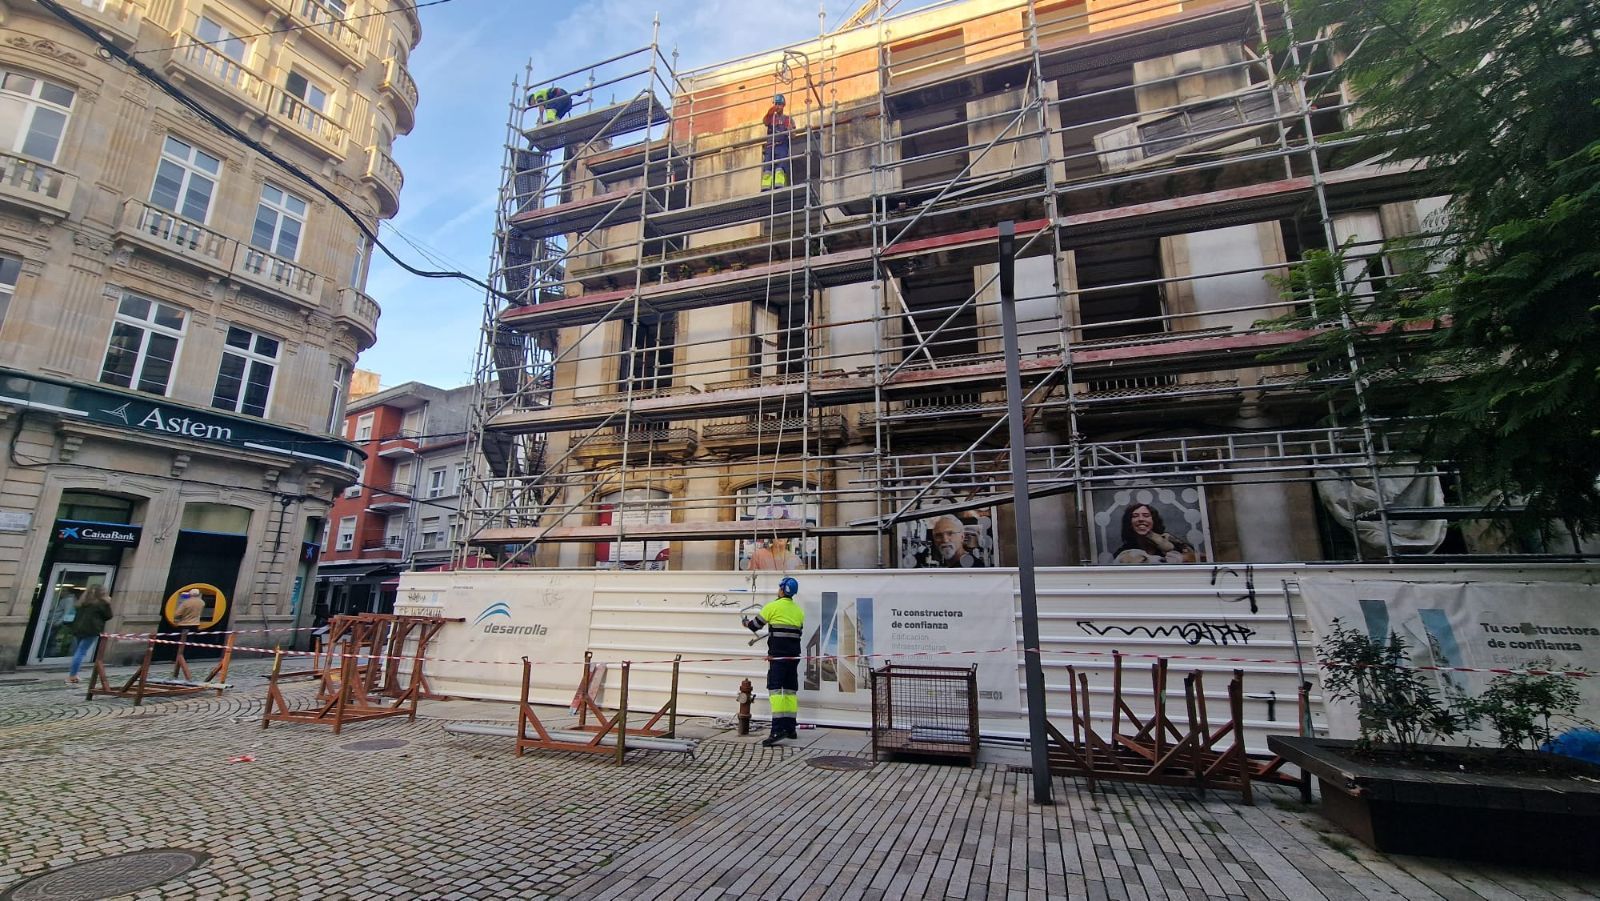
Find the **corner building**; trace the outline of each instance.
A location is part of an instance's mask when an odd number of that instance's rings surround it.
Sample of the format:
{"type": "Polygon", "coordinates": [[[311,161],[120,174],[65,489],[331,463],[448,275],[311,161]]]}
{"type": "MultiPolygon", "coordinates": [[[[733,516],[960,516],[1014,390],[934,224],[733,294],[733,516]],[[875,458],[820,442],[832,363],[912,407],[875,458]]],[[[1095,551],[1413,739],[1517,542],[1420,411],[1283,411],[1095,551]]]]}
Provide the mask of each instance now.
{"type": "MultiPolygon", "coordinates": [[[[204,121],[50,10],[29,0],[0,0],[0,393],[0,417],[11,451],[0,460],[0,670],[55,661],[71,648],[60,618],[84,587],[101,582],[112,590],[114,632],[162,628],[166,598],[185,584],[214,584],[228,603],[207,608],[212,627],[268,630],[267,642],[288,642],[308,600],[331,499],[359,477],[362,454],[339,436],[349,380],[357,355],[375,342],[380,306],[363,292],[371,247],[356,223],[298,177],[204,121]]],[[[411,5],[379,0],[97,0],[62,4],[63,9],[145,63],[181,91],[332,190],[371,228],[397,212],[403,175],[390,156],[392,141],[413,127],[418,95],[405,63],[421,34],[411,5]]]]}

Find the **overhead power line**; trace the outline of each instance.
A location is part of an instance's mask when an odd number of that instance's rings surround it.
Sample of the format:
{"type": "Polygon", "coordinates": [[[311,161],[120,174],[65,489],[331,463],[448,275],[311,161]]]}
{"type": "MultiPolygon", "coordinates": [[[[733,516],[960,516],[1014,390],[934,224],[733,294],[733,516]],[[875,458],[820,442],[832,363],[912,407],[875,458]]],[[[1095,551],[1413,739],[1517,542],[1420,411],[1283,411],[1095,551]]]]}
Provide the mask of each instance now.
{"type": "Polygon", "coordinates": [[[97,44],[104,57],[120,61],[141,77],[150,82],[225,135],[265,157],[324,197],[349,218],[369,241],[401,269],[417,277],[436,279],[458,279],[477,286],[496,297],[510,301],[516,300],[496,290],[486,282],[463,272],[452,270],[425,270],[414,266],[399,256],[380,240],[375,228],[369,227],[360,215],[341,198],[313,176],[240,130],[103,35],[91,25],[60,5],[56,0],[36,0],[40,5],[97,44]]]}

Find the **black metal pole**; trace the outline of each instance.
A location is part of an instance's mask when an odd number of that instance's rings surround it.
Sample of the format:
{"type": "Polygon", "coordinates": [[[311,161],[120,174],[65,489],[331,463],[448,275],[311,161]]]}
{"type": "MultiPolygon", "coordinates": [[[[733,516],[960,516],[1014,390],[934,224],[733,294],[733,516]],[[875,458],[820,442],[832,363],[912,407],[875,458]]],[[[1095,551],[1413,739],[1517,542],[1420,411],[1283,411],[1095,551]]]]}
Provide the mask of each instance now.
{"type": "Polygon", "coordinates": [[[999,269],[1000,301],[1006,370],[1006,385],[1017,565],[1019,570],[1025,653],[1024,659],[1033,781],[1033,801],[1038,804],[1053,804],[1048,758],[1044,676],[1041,662],[1029,488],[1020,374],[1020,356],[1017,313],[1015,307],[1015,229],[1012,220],[999,223],[999,269]]]}

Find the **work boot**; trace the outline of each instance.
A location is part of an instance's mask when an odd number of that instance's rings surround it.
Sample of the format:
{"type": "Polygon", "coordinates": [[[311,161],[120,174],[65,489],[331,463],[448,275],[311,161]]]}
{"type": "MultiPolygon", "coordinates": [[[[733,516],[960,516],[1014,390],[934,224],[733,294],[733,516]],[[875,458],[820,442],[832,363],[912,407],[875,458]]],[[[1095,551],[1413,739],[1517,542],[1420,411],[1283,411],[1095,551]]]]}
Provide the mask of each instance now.
{"type": "Polygon", "coordinates": [[[782,188],[787,186],[787,176],[784,169],[778,168],[773,176],[773,184],[775,187],[782,188]]]}
{"type": "Polygon", "coordinates": [[[788,736],[786,734],[774,729],[774,731],[765,739],[759,743],[764,747],[771,747],[775,746],[782,740],[788,736]]]}
{"type": "Polygon", "coordinates": [[[773,181],[774,177],[772,171],[764,171],[761,176],[761,190],[770,190],[773,186],[773,181]]]}

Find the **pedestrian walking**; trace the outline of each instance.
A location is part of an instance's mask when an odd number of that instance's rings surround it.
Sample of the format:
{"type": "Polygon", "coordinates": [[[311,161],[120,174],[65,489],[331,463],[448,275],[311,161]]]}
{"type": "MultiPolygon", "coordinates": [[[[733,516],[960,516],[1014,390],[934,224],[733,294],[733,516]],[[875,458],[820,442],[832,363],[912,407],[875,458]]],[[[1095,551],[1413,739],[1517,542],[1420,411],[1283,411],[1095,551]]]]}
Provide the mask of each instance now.
{"type": "Polygon", "coordinates": [[[79,684],[78,674],[85,658],[93,649],[113,613],[104,586],[91,584],[76,601],[73,621],[69,625],[75,638],[73,654],[66,683],[79,684]]]}

